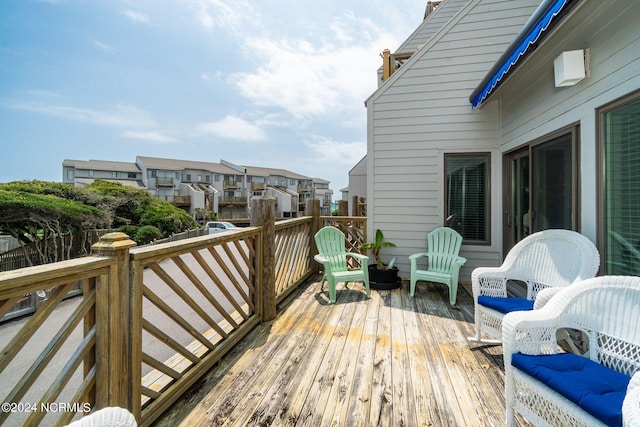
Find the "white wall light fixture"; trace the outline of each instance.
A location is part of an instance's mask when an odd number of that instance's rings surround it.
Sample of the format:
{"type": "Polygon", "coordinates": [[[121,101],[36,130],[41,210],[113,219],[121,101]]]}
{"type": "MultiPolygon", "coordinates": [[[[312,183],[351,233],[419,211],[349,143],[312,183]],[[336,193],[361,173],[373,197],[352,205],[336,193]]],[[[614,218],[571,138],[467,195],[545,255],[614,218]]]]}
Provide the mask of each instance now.
{"type": "Polygon", "coordinates": [[[582,48],[581,50],[577,50],[562,52],[554,61],[555,86],[558,87],[573,86],[582,80],[586,77],[585,64],[585,52],[582,48]]]}

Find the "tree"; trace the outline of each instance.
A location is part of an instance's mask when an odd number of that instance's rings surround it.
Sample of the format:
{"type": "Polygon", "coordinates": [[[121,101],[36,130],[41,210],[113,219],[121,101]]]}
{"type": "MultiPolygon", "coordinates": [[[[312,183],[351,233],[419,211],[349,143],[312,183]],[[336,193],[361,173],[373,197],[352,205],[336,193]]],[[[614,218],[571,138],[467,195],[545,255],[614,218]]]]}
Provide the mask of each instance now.
{"type": "Polygon", "coordinates": [[[113,220],[111,226],[118,227],[125,225],[134,225],[141,226],[150,225],[159,229],[163,237],[197,227],[197,223],[189,214],[166,201],[152,197],[148,191],[126,186],[121,184],[97,179],[87,189],[96,193],[100,196],[98,206],[103,210],[109,213],[113,220]]]}
{"type": "Polygon", "coordinates": [[[142,212],[151,204],[152,196],[146,191],[131,187],[125,186],[119,183],[97,179],[86,188],[97,197],[96,206],[109,214],[111,219],[111,227],[117,228],[117,227],[130,224],[139,225],[142,212]]]}
{"type": "MultiPolygon", "coordinates": [[[[76,200],[64,198],[55,194],[63,194],[65,190],[54,185],[48,186],[41,182],[35,182],[32,187],[25,183],[0,184],[0,231],[10,234],[20,242],[26,257],[31,265],[54,262],[72,257],[73,236],[85,230],[104,226],[108,221],[107,215],[99,209],[76,200]],[[30,256],[26,249],[26,244],[32,244],[36,251],[36,257],[30,256]]],[[[72,197],[81,198],[88,196],[80,192],[72,192],[66,194],[72,197]]]]}
{"type": "Polygon", "coordinates": [[[144,209],[140,217],[140,225],[155,225],[161,232],[164,238],[172,234],[181,232],[190,228],[194,228],[198,226],[195,220],[188,214],[184,211],[174,206],[170,203],[164,200],[153,198],[149,206],[144,209]]]}
{"type": "Polygon", "coordinates": [[[195,220],[184,211],[163,200],[153,198],[147,191],[112,182],[97,179],[85,188],[76,188],[67,184],[41,181],[23,181],[0,184],[0,232],[7,232],[21,242],[25,255],[32,265],[57,261],[72,258],[73,238],[80,235],[83,249],[86,245],[87,231],[105,227],[112,228],[127,225],[139,227],[131,237],[144,242],[197,227],[195,220]],[[37,257],[30,257],[25,245],[31,244],[36,248],[37,257]]]}

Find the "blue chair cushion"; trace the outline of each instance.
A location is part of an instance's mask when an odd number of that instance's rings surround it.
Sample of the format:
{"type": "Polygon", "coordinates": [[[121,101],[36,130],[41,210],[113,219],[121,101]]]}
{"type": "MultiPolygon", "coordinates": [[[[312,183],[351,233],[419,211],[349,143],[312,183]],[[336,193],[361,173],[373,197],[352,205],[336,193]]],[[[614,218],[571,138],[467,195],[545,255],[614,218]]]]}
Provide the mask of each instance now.
{"type": "Polygon", "coordinates": [[[562,354],[531,356],[532,355],[512,354],[512,366],[531,376],[568,399],[593,416],[609,426],[622,426],[622,404],[631,378],[605,366],[592,361],[588,358],[569,353],[560,353],[562,354]]]}
{"type": "Polygon", "coordinates": [[[506,314],[515,311],[522,311],[533,310],[534,302],[525,298],[509,297],[504,298],[502,297],[478,296],[478,304],[495,310],[504,314],[506,314]]]}

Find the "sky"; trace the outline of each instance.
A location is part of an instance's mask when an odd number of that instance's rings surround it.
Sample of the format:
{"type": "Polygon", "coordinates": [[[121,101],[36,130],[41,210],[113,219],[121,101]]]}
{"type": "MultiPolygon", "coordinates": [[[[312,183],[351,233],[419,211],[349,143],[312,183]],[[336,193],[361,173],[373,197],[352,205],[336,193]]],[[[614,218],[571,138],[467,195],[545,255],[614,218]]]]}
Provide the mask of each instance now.
{"type": "Polygon", "coordinates": [[[340,190],[348,185],[348,172],[366,153],[366,109],[363,102],[377,89],[377,70],[381,64],[380,54],[386,47],[393,51],[414,31],[423,18],[427,0],[1,0],[0,7],[0,182],[23,180],[61,181],[63,159],[135,162],[136,155],[210,162],[228,161],[242,165],[285,169],[310,177],[329,180],[335,199],[340,199],[340,190]]]}

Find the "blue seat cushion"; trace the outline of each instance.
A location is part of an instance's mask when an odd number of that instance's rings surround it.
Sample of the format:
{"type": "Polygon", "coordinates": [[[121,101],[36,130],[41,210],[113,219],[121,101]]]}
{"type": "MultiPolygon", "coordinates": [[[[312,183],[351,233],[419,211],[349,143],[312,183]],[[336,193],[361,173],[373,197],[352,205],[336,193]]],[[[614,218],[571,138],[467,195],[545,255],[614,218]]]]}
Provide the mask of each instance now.
{"type": "Polygon", "coordinates": [[[479,296],[478,299],[478,304],[495,310],[504,314],[506,314],[515,311],[523,311],[532,310],[534,305],[534,301],[525,298],[509,297],[501,297],[479,296]]]}
{"type": "Polygon", "coordinates": [[[533,356],[530,355],[512,354],[512,366],[535,378],[577,405],[585,411],[609,426],[622,426],[622,404],[631,378],[605,366],[592,361],[588,358],[568,353],[533,356]]]}

